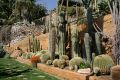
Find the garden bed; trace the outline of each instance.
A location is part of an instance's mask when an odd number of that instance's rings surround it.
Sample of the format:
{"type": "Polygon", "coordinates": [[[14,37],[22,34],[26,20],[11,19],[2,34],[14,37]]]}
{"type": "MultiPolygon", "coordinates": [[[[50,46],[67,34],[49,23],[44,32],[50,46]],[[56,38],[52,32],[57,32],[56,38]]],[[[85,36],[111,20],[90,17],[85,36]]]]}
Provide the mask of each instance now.
{"type": "MultiPolygon", "coordinates": [[[[90,76],[90,77],[91,78],[87,79],[87,74],[80,74],[76,72],[63,69],[58,68],[51,66],[50,66],[43,64],[39,63],[37,64],[38,68],[39,69],[46,72],[54,75],[65,79],[65,80],[113,80],[109,77],[111,76],[102,76],[98,77],[94,76],[90,76]]],[[[26,59],[22,59],[21,57],[18,57],[17,60],[18,61],[22,63],[24,63],[30,65],[31,65],[31,64],[30,60],[26,59]]]]}

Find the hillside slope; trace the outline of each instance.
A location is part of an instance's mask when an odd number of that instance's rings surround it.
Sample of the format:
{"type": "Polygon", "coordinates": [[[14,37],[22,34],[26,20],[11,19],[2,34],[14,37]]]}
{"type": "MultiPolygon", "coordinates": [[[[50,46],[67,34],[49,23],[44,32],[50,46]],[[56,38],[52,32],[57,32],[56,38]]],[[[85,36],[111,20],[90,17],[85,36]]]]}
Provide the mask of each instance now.
{"type": "MultiPolygon", "coordinates": [[[[104,17],[103,18],[102,22],[103,20],[102,28],[103,26],[103,32],[108,35],[111,36],[113,36],[114,26],[113,28],[112,17],[109,13],[109,15],[107,15],[104,17]]],[[[18,47],[20,47],[25,53],[28,49],[28,39],[30,38],[27,37],[22,40],[15,43],[11,43],[10,45],[12,46],[8,48],[7,46],[6,49],[6,50],[11,53],[18,47]]],[[[42,34],[38,36],[36,36],[40,42],[41,45],[43,50],[49,49],[48,48],[48,33],[44,34],[42,34]]],[[[97,22],[99,27],[101,27],[101,22],[100,24],[99,19],[97,22]]]]}

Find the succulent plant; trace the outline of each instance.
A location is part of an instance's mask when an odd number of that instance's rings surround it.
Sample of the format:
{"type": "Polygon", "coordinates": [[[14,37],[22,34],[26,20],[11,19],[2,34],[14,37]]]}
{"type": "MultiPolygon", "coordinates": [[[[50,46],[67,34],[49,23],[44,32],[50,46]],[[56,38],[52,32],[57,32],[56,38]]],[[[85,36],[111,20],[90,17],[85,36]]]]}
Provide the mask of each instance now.
{"type": "Polygon", "coordinates": [[[69,57],[66,55],[62,55],[61,54],[60,59],[66,60],[69,60],[69,57]]]}
{"type": "Polygon", "coordinates": [[[26,59],[26,55],[28,54],[24,53],[23,53],[21,57],[24,59],[26,59]]]}
{"type": "Polygon", "coordinates": [[[62,69],[65,67],[66,63],[64,59],[59,59],[57,63],[58,67],[62,69]]]}
{"type": "Polygon", "coordinates": [[[79,68],[80,64],[84,63],[83,59],[80,57],[75,57],[73,58],[69,61],[69,67],[73,68],[74,70],[76,65],[77,66],[78,66],[79,68]]]}
{"type": "Polygon", "coordinates": [[[96,56],[93,63],[93,71],[96,67],[99,68],[100,72],[104,74],[106,74],[110,73],[110,69],[113,65],[114,67],[114,63],[112,59],[109,55],[98,55],[100,56],[96,56]]]}
{"type": "Polygon", "coordinates": [[[85,45],[85,49],[86,53],[87,61],[88,62],[90,63],[91,61],[91,57],[90,44],[90,38],[89,33],[85,33],[84,41],[85,45]]]}
{"type": "Polygon", "coordinates": [[[40,58],[40,59],[42,63],[46,63],[50,58],[50,56],[47,52],[46,54],[42,54],[40,58]]]}
{"type": "Polygon", "coordinates": [[[52,65],[53,60],[52,62],[52,60],[49,60],[45,63],[48,65],[52,65]]]}
{"type": "Polygon", "coordinates": [[[120,80],[120,65],[119,65],[112,67],[111,70],[112,80],[120,80]]]}
{"type": "Polygon", "coordinates": [[[53,62],[53,65],[54,67],[58,67],[58,63],[59,59],[55,59],[53,62]]]}

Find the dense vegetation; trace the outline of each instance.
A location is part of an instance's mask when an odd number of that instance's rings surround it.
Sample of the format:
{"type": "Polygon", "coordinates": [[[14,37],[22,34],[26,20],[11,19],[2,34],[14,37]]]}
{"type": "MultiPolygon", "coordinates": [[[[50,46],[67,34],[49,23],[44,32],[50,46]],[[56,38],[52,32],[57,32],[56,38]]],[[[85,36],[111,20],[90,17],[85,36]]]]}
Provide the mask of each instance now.
{"type": "Polygon", "coordinates": [[[29,21],[30,22],[36,19],[42,18],[41,17],[46,15],[46,11],[47,11],[45,7],[40,4],[36,4],[36,2],[35,4],[36,0],[0,0],[0,25],[12,24],[16,22],[24,20],[24,19],[29,21]]]}

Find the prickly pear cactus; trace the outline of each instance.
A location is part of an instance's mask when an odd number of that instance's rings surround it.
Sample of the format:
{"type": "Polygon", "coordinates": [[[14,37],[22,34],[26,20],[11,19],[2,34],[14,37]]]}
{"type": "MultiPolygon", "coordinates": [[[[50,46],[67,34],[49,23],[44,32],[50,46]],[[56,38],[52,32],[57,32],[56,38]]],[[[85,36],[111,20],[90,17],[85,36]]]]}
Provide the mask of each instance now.
{"type": "Polygon", "coordinates": [[[110,70],[113,65],[114,67],[114,63],[112,59],[109,55],[98,55],[100,56],[96,56],[93,63],[93,71],[95,68],[99,68],[100,72],[104,74],[106,74],[110,73],[110,70]]]}

